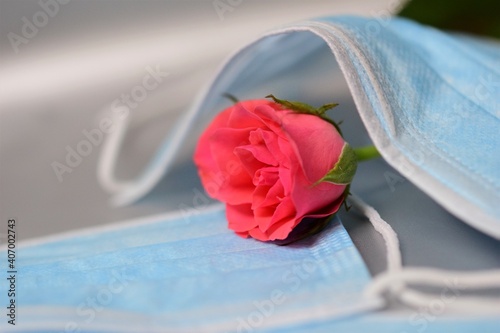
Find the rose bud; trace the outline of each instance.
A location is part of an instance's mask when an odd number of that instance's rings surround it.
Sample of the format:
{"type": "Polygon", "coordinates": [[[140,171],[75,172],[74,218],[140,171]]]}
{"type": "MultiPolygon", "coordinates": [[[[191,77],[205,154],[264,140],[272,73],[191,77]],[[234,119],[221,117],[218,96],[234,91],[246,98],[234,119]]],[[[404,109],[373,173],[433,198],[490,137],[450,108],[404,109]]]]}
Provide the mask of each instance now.
{"type": "Polygon", "coordinates": [[[347,196],[348,188],[356,170],[357,162],[355,153],[344,140],[335,123],[325,117],[324,112],[335,105],[329,105],[316,109],[302,103],[279,100],[270,95],[273,100],[252,100],[239,102],[218,114],[201,136],[195,151],[194,158],[203,185],[209,196],[225,203],[228,227],[244,238],[249,236],[262,241],[280,241],[284,244],[320,230],[325,224],[325,218],[337,212],[347,196]],[[304,219],[300,234],[294,233],[292,239],[286,239],[304,219]]]}

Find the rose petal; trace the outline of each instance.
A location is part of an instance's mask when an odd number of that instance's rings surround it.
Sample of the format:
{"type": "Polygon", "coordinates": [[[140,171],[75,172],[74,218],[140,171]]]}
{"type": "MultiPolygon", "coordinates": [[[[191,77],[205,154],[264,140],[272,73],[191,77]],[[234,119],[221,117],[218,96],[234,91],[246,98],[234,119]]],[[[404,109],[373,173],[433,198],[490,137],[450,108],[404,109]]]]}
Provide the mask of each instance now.
{"type": "Polygon", "coordinates": [[[271,223],[273,215],[275,211],[276,207],[274,206],[267,206],[263,207],[258,207],[253,209],[254,217],[259,227],[264,233],[267,228],[267,226],[271,223]]]}
{"type": "Polygon", "coordinates": [[[283,110],[282,106],[276,103],[271,103],[266,105],[260,105],[254,109],[254,114],[258,116],[265,123],[266,127],[281,137],[286,137],[282,127],[282,118],[286,115],[293,112],[289,110],[283,110]]]}
{"type": "Polygon", "coordinates": [[[255,186],[264,185],[271,186],[275,184],[279,179],[279,168],[275,167],[263,167],[256,172],[253,178],[253,183],[255,186]]]}
{"type": "Polygon", "coordinates": [[[279,179],[274,185],[270,186],[257,186],[254,192],[253,196],[252,205],[252,209],[262,208],[271,206],[272,209],[281,202],[284,196],[283,193],[283,187],[279,179]]]}
{"type": "Polygon", "coordinates": [[[268,229],[265,233],[267,236],[269,241],[270,240],[281,240],[286,239],[293,229],[299,222],[295,219],[289,221],[289,223],[275,224],[268,229]]]}
{"type": "Polygon", "coordinates": [[[259,208],[254,210],[255,219],[257,220],[260,230],[267,233],[267,230],[271,228],[271,226],[285,224],[289,221],[294,219],[296,215],[296,210],[293,203],[291,199],[287,197],[282,200],[275,208],[271,207],[265,207],[259,208]]]}
{"type": "Polygon", "coordinates": [[[251,132],[249,138],[250,145],[245,148],[252,152],[256,159],[266,164],[276,166],[278,165],[278,161],[274,155],[270,151],[266,144],[266,141],[272,141],[276,140],[276,135],[270,131],[266,131],[259,128],[251,132]]]}
{"type": "Polygon", "coordinates": [[[245,232],[257,227],[257,223],[254,218],[252,210],[250,204],[236,205],[231,205],[227,204],[226,207],[226,215],[228,222],[228,227],[232,230],[236,232],[245,232]]]}
{"type": "Polygon", "coordinates": [[[260,169],[267,166],[267,165],[256,159],[251,149],[247,148],[252,146],[248,146],[243,146],[235,148],[234,153],[239,159],[241,164],[248,174],[253,179],[255,173],[260,169]]]}
{"type": "Polygon", "coordinates": [[[265,201],[261,204],[264,205],[271,205],[276,204],[282,200],[285,197],[283,185],[280,179],[278,179],[274,185],[268,190],[265,201]]]}
{"type": "Polygon", "coordinates": [[[280,158],[280,166],[290,170],[302,170],[301,162],[297,155],[297,150],[294,145],[290,143],[288,139],[280,138],[276,141],[282,154],[280,158]]]}
{"type": "Polygon", "coordinates": [[[254,238],[261,241],[268,241],[270,240],[268,235],[260,230],[259,228],[254,228],[250,230],[249,231],[249,235],[254,238]]]}
{"type": "Polygon", "coordinates": [[[331,215],[335,213],[339,210],[343,203],[343,197],[341,196],[334,201],[330,203],[330,204],[315,212],[304,216],[301,218],[320,218],[325,217],[331,215]]]}
{"type": "Polygon", "coordinates": [[[294,186],[295,180],[294,182],[295,174],[294,176],[293,171],[288,168],[284,167],[280,167],[279,170],[279,177],[281,184],[282,182],[283,190],[283,196],[290,196],[294,187],[294,186]]]}
{"type": "Polygon", "coordinates": [[[217,115],[200,137],[194,154],[194,161],[199,171],[201,180],[204,184],[212,180],[210,174],[211,172],[214,173],[218,171],[218,167],[213,157],[210,147],[210,138],[217,129],[224,127],[226,127],[230,116],[230,110],[225,110],[217,115]]]}
{"type": "Polygon", "coordinates": [[[310,216],[318,211],[325,211],[331,214],[337,211],[330,205],[342,197],[346,186],[344,185],[338,185],[325,182],[312,186],[309,181],[304,175],[297,174],[292,192],[290,196],[294,204],[297,211],[297,218],[301,219],[305,216],[310,216]],[[325,207],[330,207],[330,209],[325,209],[325,207]]]}
{"type": "Polygon", "coordinates": [[[246,231],[244,232],[235,232],[235,234],[243,238],[248,238],[250,236],[248,232],[246,231]]]}
{"type": "Polygon", "coordinates": [[[237,103],[230,109],[230,118],[228,119],[227,126],[233,128],[237,129],[248,128],[254,128],[265,127],[265,124],[259,116],[252,111],[256,108],[262,105],[267,105],[271,103],[270,101],[266,100],[251,100],[237,103]]]}
{"type": "Polygon", "coordinates": [[[274,132],[267,130],[263,130],[259,132],[261,136],[267,149],[277,163],[275,164],[269,163],[267,164],[274,165],[278,165],[283,161],[285,157],[283,152],[280,148],[279,142],[284,140],[283,134],[274,132]]]}
{"type": "Polygon", "coordinates": [[[308,180],[312,184],[325,176],[328,171],[332,169],[337,162],[345,142],[333,125],[315,115],[290,113],[282,118],[282,125],[285,132],[288,136],[292,145],[297,149],[297,156],[308,180]]]}
{"type": "Polygon", "coordinates": [[[238,156],[234,152],[236,147],[242,144],[246,144],[248,139],[249,129],[238,129],[222,128],[215,131],[210,139],[210,148],[213,158],[217,165],[220,176],[224,180],[220,185],[216,198],[230,204],[234,205],[251,202],[251,199],[254,188],[251,177],[246,170],[238,156]]]}

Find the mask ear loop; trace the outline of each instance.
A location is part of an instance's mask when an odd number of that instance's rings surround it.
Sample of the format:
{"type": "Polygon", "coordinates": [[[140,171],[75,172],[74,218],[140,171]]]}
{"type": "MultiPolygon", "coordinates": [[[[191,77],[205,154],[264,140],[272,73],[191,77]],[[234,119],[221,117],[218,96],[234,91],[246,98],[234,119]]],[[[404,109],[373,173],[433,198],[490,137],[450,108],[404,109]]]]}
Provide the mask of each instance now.
{"type": "Polygon", "coordinates": [[[183,140],[189,135],[189,131],[196,119],[197,111],[200,107],[201,102],[197,100],[195,107],[177,121],[167,140],[165,140],[164,145],[158,149],[157,157],[144,169],[142,173],[137,179],[129,180],[120,180],[115,177],[115,172],[116,164],[130,121],[128,114],[129,112],[128,108],[124,106],[112,108],[112,123],[114,127],[112,131],[105,136],[97,164],[97,175],[98,181],[104,190],[112,194],[111,204],[117,206],[121,206],[129,204],[141,198],[154,187],[171,166],[173,159],[181,148],[183,140]]]}
{"type": "Polygon", "coordinates": [[[383,297],[386,292],[407,306],[414,308],[428,308],[436,304],[445,309],[461,313],[465,312],[469,314],[473,312],[480,314],[500,313],[500,298],[461,295],[462,290],[474,290],[500,288],[500,270],[491,270],[471,272],[453,271],[429,268],[402,268],[402,258],[397,235],[390,225],[382,219],[375,209],[353,194],[350,198],[353,206],[367,217],[374,228],[383,238],[386,246],[387,270],[374,278],[372,282],[365,290],[364,294],[368,297],[383,297]],[[425,292],[407,288],[407,284],[444,288],[439,293],[425,292]]]}
{"type": "Polygon", "coordinates": [[[103,188],[110,193],[117,193],[123,191],[124,188],[130,186],[130,182],[122,181],[115,178],[115,174],[114,172],[119,154],[129,123],[129,116],[120,116],[118,114],[127,115],[129,111],[125,106],[121,106],[121,107],[114,109],[111,114],[114,130],[107,134],[104,139],[103,144],[97,164],[97,177],[100,184],[103,188]]]}
{"type": "Polygon", "coordinates": [[[496,288],[500,287],[500,270],[492,270],[471,272],[453,271],[429,268],[406,268],[398,272],[385,272],[376,277],[372,283],[366,290],[366,295],[372,297],[383,293],[390,288],[392,284],[402,282],[424,286],[440,287],[441,289],[438,294],[406,289],[401,290],[399,294],[395,295],[401,302],[414,308],[428,307],[437,302],[441,301],[440,306],[455,312],[466,313],[474,312],[484,314],[500,312],[500,300],[487,297],[469,296],[461,295],[461,291],[465,290],[484,289],[496,288]]]}
{"type": "Polygon", "coordinates": [[[391,272],[398,271],[402,268],[402,258],[399,246],[399,240],[397,235],[390,225],[385,221],[383,220],[375,209],[367,204],[357,196],[352,193],[349,197],[351,204],[361,213],[368,218],[376,231],[381,234],[384,240],[386,248],[387,267],[387,271],[391,272]]]}

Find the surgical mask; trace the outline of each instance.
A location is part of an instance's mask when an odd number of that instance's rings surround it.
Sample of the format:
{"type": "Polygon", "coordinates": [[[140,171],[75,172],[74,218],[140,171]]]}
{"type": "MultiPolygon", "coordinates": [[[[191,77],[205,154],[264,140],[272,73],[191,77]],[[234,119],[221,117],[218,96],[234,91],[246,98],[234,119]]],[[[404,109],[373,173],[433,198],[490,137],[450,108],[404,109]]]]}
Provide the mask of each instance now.
{"type": "MultiPolygon", "coordinates": [[[[431,331],[455,329],[466,332],[472,327],[486,333],[499,324],[495,317],[452,320],[429,318],[429,314],[400,317],[366,315],[385,306],[385,301],[379,291],[406,281],[401,266],[397,239],[373,209],[354,197],[351,203],[372,221],[387,242],[389,273],[396,273],[395,279],[387,281],[388,273],[373,282],[364,263],[339,219],[335,217],[323,232],[288,246],[282,246],[239,237],[226,228],[224,207],[217,205],[188,213],[175,213],[130,221],[122,221],[113,225],[22,242],[18,246],[15,302],[16,327],[3,320],[0,324],[3,332],[145,332],[324,332],[333,330],[361,332],[368,327],[385,332],[426,328],[432,319],[431,331]]],[[[446,297],[450,304],[458,303],[457,290],[452,289],[446,297]]],[[[492,276],[483,285],[487,287],[498,285],[499,279],[497,274],[492,276]]],[[[8,295],[9,284],[1,284],[1,295],[8,295]]]]}
{"type": "Polygon", "coordinates": [[[364,333],[368,332],[385,333],[416,333],[420,332],[433,333],[453,332],[456,333],[472,333],[476,332],[495,333],[498,331],[498,319],[479,317],[466,319],[457,316],[445,318],[435,314],[423,312],[414,312],[409,315],[376,313],[354,318],[344,318],[334,321],[317,323],[313,323],[297,326],[290,326],[276,330],[263,330],[258,333],[299,333],[303,332],[312,333],[344,332],[355,333],[364,333]]]}
{"type": "MultiPolygon", "coordinates": [[[[218,205],[192,214],[172,214],[116,224],[50,239],[30,241],[20,245],[17,254],[17,328],[26,330],[33,329],[55,332],[103,331],[120,332],[252,332],[263,329],[341,317],[372,310],[384,305],[380,297],[369,298],[362,295],[371,278],[357,250],[339,220],[335,218],[324,232],[289,246],[281,246],[238,237],[226,227],[224,207],[218,205]]],[[[8,331],[12,327],[2,320],[2,331],[8,331]]],[[[0,294],[7,295],[6,284],[2,284],[0,294]]]]}

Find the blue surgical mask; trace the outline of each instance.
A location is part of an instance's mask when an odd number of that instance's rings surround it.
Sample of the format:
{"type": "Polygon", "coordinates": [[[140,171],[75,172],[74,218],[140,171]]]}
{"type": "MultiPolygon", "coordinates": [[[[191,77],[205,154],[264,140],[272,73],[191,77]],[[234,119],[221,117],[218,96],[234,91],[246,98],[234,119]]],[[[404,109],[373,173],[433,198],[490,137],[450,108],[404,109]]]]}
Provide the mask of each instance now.
{"type": "MultiPolygon", "coordinates": [[[[251,332],[261,329],[334,318],[373,310],[382,306],[382,299],[363,297],[363,290],[372,279],[357,250],[339,220],[335,218],[323,233],[285,247],[242,238],[227,229],[223,206],[217,206],[188,215],[173,214],[117,224],[111,227],[99,228],[54,239],[27,243],[17,251],[18,280],[17,307],[17,327],[26,330],[31,327],[54,332],[102,331],[123,332],[129,331],[166,332],[251,332]]],[[[2,320],[2,332],[12,328],[2,320]]],[[[6,285],[2,284],[0,295],[7,295],[6,285]]]]}
{"type": "Polygon", "coordinates": [[[338,332],[361,333],[369,332],[380,333],[415,333],[419,332],[436,333],[450,332],[459,333],[472,333],[476,332],[495,333],[498,331],[499,320],[493,317],[487,318],[483,317],[465,318],[456,316],[444,318],[440,315],[431,312],[419,311],[415,311],[410,313],[398,313],[386,314],[382,313],[370,314],[361,317],[340,319],[328,322],[312,323],[296,326],[290,326],[274,330],[263,330],[258,333],[321,333],[338,332]]]}

